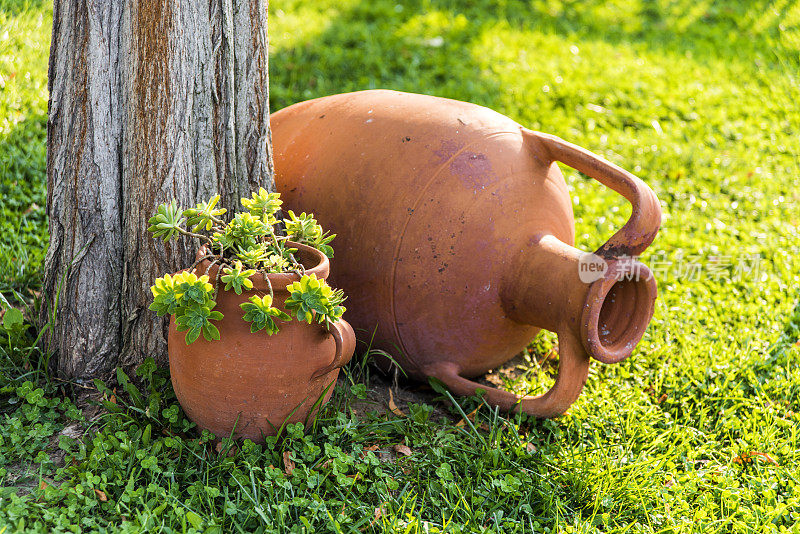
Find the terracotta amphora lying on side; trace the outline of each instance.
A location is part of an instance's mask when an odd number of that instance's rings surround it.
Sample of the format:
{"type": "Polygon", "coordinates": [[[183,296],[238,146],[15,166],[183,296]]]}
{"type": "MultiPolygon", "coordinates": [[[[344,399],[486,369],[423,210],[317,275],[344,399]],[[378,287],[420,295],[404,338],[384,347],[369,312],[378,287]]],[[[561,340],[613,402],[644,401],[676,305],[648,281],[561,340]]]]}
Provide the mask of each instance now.
{"type": "Polygon", "coordinates": [[[349,295],[348,317],[360,337],[389,352],[408,375],[416,378],[437,377],[457,394],[470,395],[478,388],[487,389],[486,400],[506,410],[517,410],[545,418],[562,414],[577,398],[586,380],[591,357],[603,363],[618,362],[630,356],[652,317],[657,286],[648,268],[632,259],[650,246],[660,225],[660,205],[653,191],[638,178],[586,150],[551,135],[528,130],[506,117],[477,105],[429,96],[377,90],[324,97],[291,106],[271,116],[277,186],[289,209],[313,211],[322,225],[338,234],[333,281],[349,295]],[[633,205],[628,222],[592,255],[574,248],[574,219],[568,189],[556,162],[564,163],[618,192],[633,205]],[[470,381],[517,355],[542,328],[558,333],[560,364],[554,387],[542,396],[522,397],[470,381]]]}

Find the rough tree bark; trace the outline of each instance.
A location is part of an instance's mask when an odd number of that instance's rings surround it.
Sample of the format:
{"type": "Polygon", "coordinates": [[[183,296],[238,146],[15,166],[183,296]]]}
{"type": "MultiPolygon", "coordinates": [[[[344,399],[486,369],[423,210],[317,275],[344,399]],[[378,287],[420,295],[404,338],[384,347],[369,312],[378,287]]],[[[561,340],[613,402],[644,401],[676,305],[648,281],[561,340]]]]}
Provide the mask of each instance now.
{"type": "Polygon", "coordinates": [[[197,244],[187,240],[164,245],[147,234],[147,221],[159,203],[175,198],[185,208],[218,192],[225,208],[236,208],[240,198],[261,187],[273,191],[268,99],[267,0],[55,0],[49,75],[50,93],[47,148],[48,204],[50,238],[43,291],[42,321],[54,320],[45,342],[55,353],[59,373],[78,380],[107,375],[118,365],[129,367],[152,355],[164,364],[166,356],[166,323],[147,310],[150,300],[149,287],[156,276],[188,266],[197,244]]]}

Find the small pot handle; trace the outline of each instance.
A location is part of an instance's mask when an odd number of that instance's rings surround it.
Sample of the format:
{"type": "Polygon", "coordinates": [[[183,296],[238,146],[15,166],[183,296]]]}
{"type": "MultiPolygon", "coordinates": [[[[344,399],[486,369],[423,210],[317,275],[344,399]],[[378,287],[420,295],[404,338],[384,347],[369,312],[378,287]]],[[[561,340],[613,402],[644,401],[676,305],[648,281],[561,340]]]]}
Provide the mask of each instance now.
{"type": "Polygon", "coordinates": [[[549,134],[523,129],[524,134],[539,141],[550,158],[561,162],[595,179],[620,194],[632,204],[631,216],[624,226],[596,251],[598,255],[607,258],[626,256],[638,256],[652,243],[660,226],[661,218],[661,208],[657,197],[649,186],[632,174],[585,149],[549,134]]]}
{"type": "Polygon", "coordinates": [[[342,367],[348,363],[354,354],[356,344],[356,340],[354,332],[351,326],[347,321],[341,319],[332,324],[330,332],[334,338],[336,346],[336,352],[333,361],[327,366],[315,372],[311,378],[315,379],[325,375],[338,368],[342,367]]]}
{"type": "Polygon", "coordinates": [[[520,396],[510,392],[477,383],[460,376],[458,366],[452,362],[438,362],[425,368],[424,373],[439,379],[454,393],[464,396],[474,395],[479,387],[486,391],[485,399],[491,405],[496,406],[505,411],[521,412],[540,418],[549,418],[563,414],[578,398],[586,382],[591,363],[590,358],[577,336],[564,326],[558,334],[559,352],[559,369],[554,385],[545,393],[539,396],[520,396]]]}

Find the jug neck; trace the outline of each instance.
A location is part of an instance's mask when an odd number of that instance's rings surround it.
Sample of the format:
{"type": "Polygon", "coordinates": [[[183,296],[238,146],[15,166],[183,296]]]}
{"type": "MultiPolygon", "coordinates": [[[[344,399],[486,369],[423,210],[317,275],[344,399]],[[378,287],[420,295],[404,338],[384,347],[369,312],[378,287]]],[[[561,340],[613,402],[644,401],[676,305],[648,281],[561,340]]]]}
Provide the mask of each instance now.
{"type": "Polygon", "coordinates": [[[530,325],[560,333],[570,332],[580,340],[588,353],[599,361],[609,362],[619,361],[629,356],[642,336],[652,316],[657,291],[655,281],[647,267],[632,258],[602,257],[582,251],[564,243],[551,235],[539,235],[532,239],[527,248],[518,252],[501,290],[501,297],[506,315],[518,323],[530,325]]]}

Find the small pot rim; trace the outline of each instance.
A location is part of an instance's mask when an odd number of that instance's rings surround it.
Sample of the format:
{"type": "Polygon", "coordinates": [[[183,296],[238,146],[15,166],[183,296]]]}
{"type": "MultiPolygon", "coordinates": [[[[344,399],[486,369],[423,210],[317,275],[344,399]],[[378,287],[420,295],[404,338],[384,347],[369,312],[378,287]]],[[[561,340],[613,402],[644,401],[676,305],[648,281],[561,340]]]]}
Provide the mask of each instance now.
{"type": "MultiPolygon", "coordinates": [[[[273,291],[285,291],[285,287],[301,279],[301,276],[296,273],[267,273],[269,283],[264,279],[264,270],[259,270],[249,278],[253,285],[252,291],[270,291],[270,286],[273,291]]],[[[326,279],[330,271],[330,262],[328,257],[320,251],[307,245],[291,241],[284,242],[317,260],[313,267],[304,269],[306,275],[315,275],[320,279],[326,279]]],[[[217,273],[220,265],[215,264],[209,268],[211,260],[205,259],[196,266],[194,271],[196,275],[208,274],[211,283],[216,285],[217,273]]],[[[205,244],[200,247],[196,255],[196,260],[205,256],[209,246],[205,244]]]]}

